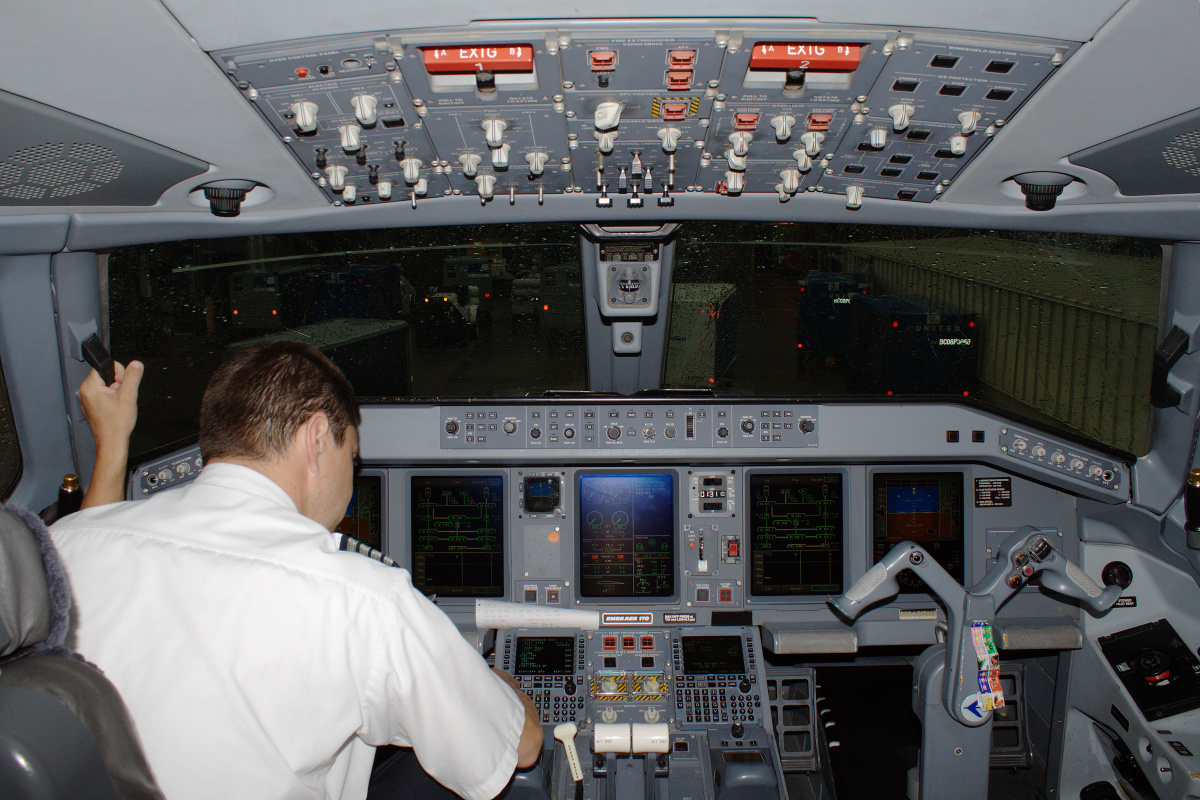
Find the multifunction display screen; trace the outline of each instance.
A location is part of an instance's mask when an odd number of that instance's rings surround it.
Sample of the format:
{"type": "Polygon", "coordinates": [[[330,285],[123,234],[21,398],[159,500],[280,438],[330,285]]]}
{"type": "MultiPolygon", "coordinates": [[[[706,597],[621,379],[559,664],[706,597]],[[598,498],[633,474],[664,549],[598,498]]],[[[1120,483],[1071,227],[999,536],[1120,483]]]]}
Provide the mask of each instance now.
{"type": "Polygon", "coordinates": [[[516,643],[516,655],[514,671],[516,675],[574,675],[574,653],[576,641],[573,636],[547,636],[545,637],[518,637],[516,643]]]}
{"type": "MultiPolygon", "coordinates": [[[[888,473],[876,472],[873,477],[873,563],[877,562],[899,542],[911,541],[921,545],[961,584],[964,577],[963,559],[964,543],[963,473],[888,473]]],[[[907,570],[897,575],[902,591],[924,591],[924,582],[907,570]]]]}
{"type": "Polygon", "coordinates": [[[424,593],[457,597],[497,597],[503,595],[504,567],[503,530],[503,477],[499,476],[434,475],[412,477],[411,507],[412,519],[412,583],[424,593]]]}
{"type": "Polygon", "coordinates": [[[843,504],[842,475],[838,473],[752,473],[749,477],[749,530],[751,595],[763,596],[835,594],[842,592],[843,560],[843,504]]]}
{"type": "Polygon", "coordinates": [[[551,513],[560,505],[560,480],[558,476],[530,476],[525,478],[523,486],[523,505],[526,513],[551,513]]]}
{"type": "Polygon", "coordinates": [[[383,550],[382,533],[382,478],[377,475],[361,475],[354,478],[352,497],[343,520],[335,528],[336,532],[346,534],[377,550],[383,550]]]}
{"type": "Polygon", "coordinates": [[[675,592],[675,482],[673,473],[600,474],[582,472],[579,476],[579,529],[580,595],[584,597],[629,598],[672,597],[675,592]]]}
{"type": "Polygon", "coordinates": [[[688,674],[739,674],[745,672],[745,663],[740,636],[726,635],[724,636],[686,636],[681,638],[683,666],[683,673],[688,674]]]}

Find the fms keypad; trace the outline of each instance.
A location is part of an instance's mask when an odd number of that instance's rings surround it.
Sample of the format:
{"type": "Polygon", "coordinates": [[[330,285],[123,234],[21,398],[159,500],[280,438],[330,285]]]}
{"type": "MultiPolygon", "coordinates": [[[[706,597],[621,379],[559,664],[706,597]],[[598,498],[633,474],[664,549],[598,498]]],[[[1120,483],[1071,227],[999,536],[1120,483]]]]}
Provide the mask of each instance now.
{"type": "Polygon", "coordinates": [[[675,671],[675,702],[677,718],[684,723],[756,723],[761,721],[761,699],[753,639],[748,635],[725,634],[721,635],[680,635],[674,638],[672,648],[675,671]]]}
{"type": "Polygon", "coordinates": [[[510,632],[505,635],[501,659],[503,669],[513,674],[523,690],[533,701],[540,711],[542,723],[556,723],[576,720],[583,715],[587,691],[587,683],[584,677],[585,667],[584,637],[580,634],[572,635],[532,635],[514,634],[510,632]]]}

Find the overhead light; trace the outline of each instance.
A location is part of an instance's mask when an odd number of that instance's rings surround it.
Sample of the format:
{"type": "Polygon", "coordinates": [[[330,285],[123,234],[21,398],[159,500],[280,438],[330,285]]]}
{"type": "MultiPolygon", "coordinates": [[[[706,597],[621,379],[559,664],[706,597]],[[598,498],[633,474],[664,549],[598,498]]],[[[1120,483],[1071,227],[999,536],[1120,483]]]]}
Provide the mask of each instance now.
{"type": "Polygon", "coordinates": [[[1026,208],[1037,211],[1046,211],[1054,208],[1058,197],[1068,185],[1076,180],[1073,176],[1054,172],[1032,172],[1015,175],[1010,179],[1018,184],[1025,197],[1026,208]]]}
{"type": "Polygon", "coordinates": [[[208,201],[211,212],[216,216],[225,217],[234,217],[239,215],[242,202],[250,191],[258,184],[254,181],[234,179],[210,182],[201,186],[205,197],[208,201]]]}

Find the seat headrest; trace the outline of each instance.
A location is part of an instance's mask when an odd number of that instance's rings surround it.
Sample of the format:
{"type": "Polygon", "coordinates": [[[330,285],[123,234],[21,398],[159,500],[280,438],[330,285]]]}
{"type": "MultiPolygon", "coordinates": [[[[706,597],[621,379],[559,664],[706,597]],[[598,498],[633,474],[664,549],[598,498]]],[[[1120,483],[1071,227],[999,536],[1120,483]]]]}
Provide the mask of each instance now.
{"type": "Polygon", "coordinates": [[[0,663],[36,651],[57,650],[64,644],[69,623],[70,595],[66,577],[47,529],[38,516],[24,509],[6,505],[0,511],[0,663]]]}

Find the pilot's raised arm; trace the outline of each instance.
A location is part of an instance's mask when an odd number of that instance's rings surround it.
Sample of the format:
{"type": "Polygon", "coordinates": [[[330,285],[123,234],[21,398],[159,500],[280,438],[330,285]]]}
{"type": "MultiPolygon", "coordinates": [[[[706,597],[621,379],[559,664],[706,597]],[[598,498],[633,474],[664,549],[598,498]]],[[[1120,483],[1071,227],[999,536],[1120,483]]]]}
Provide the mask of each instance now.
{"type": "Polygon", "coordinates": [[[121,501],[124,496],[124,481],[128,458],[129,440],[136,423],[138,391],[144,372],[143,363],[135,360],[125,366],[114,362],[115,382],[107,386],[94,368],[80,385],[79,395],[84,414],[92,431],[96,446],[96,456],[92,477],[80,507],[87,508],[121,501]]]}

